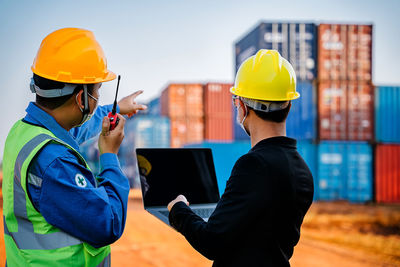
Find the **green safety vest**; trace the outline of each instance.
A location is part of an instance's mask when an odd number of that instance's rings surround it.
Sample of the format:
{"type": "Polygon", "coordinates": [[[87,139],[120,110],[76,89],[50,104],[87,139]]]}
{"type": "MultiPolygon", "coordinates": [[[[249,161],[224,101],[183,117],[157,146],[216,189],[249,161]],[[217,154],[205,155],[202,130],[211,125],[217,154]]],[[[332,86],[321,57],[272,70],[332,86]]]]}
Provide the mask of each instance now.
{"type": "Polygon", "coordinates": [[[35,209],[28,195],[27,188],[27,179],[33,184],[40,186],[42,181],[38,176],[28,175],[28,167],[35,156],[44,146],[50,142],[60,143],[73,151],[80,160],[90,170],[86,162],[80,154],[72,147],[59,139],[47,129],[26,123],[20,120],[11,129],[5,144],[3,160],[3,208],[4,234],[7,262],[7,266],[106,266],[110,266],[110,246],[95,248],[46,222],[45,218],[35,209]]]}

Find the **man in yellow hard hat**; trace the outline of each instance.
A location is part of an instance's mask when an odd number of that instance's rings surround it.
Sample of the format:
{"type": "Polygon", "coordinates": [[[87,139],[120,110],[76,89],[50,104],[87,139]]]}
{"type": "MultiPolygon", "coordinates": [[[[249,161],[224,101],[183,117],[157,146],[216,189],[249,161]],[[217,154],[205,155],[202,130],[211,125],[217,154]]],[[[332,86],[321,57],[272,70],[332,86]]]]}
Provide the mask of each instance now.
{"type": "Polygon", "coordinates": [[[313,196],[313,176],[296,148],[296,140],[286,137],[285,121],[291,106],[291,101],[300,96],[296,91],[296,76],[290,63],[275,50],[260,50],[241,65],[237,73],[235,83],[231,89],[235,106],[238,110],[237,120],[250,137],[252,149],[235,163],[223,194],[207,223],[189,208],[187,199],[181,194],[168,205],[170,224],[187,238],[192,246],[202,254],[214,262],[215,267],[290,266],[289,260],[300,237],[300,228],[304,217],[312,202],[313,196]]]}
{"type": "Polygon", "coordinates": [[[6,140],[3,159],[3,196],[4,234],[7,262],[7,266],[110,266],[110,244],[117,240],[123,232],[126,219],[129,184],[128,180],[120,169],[117,153],[124,136],[124,128],[125,118],[119,114],[133,114],[146,107],[135,103],[135,98],[142,92],[137,92],[124,98],[118,103],[119,123],[116,128],[110,131],[110,122],[107,115],[112,109],[111,105],[97,108],[101,83],[115,79],[115,74],[108,70],[105,56],[93,33],[87,30],[75,28],[64,28],[49,34],[42,42],[32,66],[33,76],[31,83],[31,91],[36,94],[36,101],[29,104],[26,116],[14,124],[6,140]],[[100,133],[99,142],[101,172],[97,176],[92,172],[79,151],[79,144],[100,133]]]}

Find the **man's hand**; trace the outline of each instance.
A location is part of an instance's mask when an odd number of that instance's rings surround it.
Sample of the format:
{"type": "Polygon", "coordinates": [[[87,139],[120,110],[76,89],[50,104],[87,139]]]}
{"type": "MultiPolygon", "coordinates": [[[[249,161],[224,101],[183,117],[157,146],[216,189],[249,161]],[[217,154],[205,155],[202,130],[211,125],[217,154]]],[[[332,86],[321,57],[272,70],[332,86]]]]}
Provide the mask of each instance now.
{"type": "Polygon", "coordinates": [[[132,94],[121,99],[118,103],[119,109],[120,107],[120,111],[119,113],[123,115],[128,115],[128,117],[130,117],[136,114],[139,110],[143,110],[147,109],[147,105],[137,104],[134,99],[144,92],[141,90],[132,94]]]}
{"type": "Polygon", "coordinates": [[[177,196],[177,198],[170,202],[167,207],[170,212],[172,208],[177,202],[181,202],[181,201],[185,203],[185,204],[189,206],[189,202],[187,200],[185,196],[181,195],[177,196]]]}
{"type": "Polygon", "coordinates": [[[110,126],[110,121],[108,117],[107,116],[103,118],[102,129],[98,141],[98,143],[100,154],[108,153],[112,153],[117,154],[120,146],[124,137],[124,129],[125,119],[122,115],[118,114],[119,122],[115,129],[111,131],[109,130],[110,126]]]}

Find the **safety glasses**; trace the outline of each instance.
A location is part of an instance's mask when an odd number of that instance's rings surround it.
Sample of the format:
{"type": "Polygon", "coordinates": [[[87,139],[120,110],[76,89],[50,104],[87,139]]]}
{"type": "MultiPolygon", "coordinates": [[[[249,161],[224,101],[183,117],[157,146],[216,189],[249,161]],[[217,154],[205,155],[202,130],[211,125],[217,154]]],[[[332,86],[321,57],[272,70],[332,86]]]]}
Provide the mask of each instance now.
{"type": "Polygon", "coordinates": [[[241,101],[239,96],[235,95],[233,95],[232,98],[233,105],[236,107],[240,106],[240,101],[241,101]]]}

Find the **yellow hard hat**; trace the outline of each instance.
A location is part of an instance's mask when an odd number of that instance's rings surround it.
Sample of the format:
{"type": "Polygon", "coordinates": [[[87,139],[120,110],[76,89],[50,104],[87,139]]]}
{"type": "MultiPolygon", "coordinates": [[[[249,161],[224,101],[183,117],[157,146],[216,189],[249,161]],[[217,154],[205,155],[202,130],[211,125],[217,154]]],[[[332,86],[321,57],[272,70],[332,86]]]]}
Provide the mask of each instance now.
{"type": "Polygon", "coordinates": [[[300,94],[296,90],[296,76],[293,68],[289,62],[280,55],[278,51],[272,50],[260,49],[256,55],[250,57],[243,62],[238,70],[236,77],[234,86],[230,90],[232,94],[245,98],[269,101],[286,101],[299,98],[300,94]]]}
{"type": "Polygon", "coordinates": [[[107,69],[107,63],[106,58],[102,49],[91,31],[77,28],[63,28],[50,33],[42,42],[33,63],[31,70],[36,74],[44,78],[65,83],[82,84],[88,84],[105,82],[115,79],[116,75],[107,69]]]}

